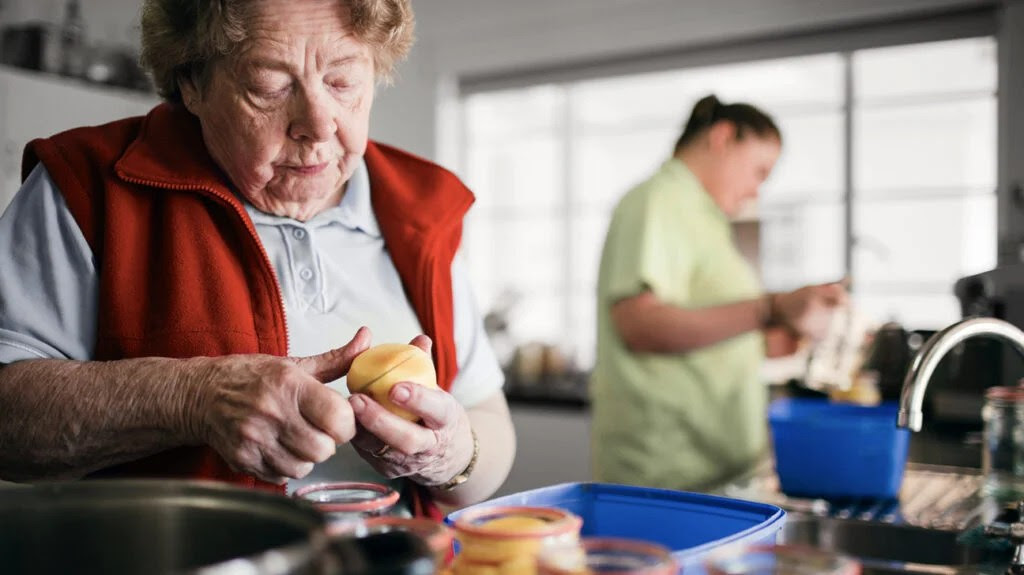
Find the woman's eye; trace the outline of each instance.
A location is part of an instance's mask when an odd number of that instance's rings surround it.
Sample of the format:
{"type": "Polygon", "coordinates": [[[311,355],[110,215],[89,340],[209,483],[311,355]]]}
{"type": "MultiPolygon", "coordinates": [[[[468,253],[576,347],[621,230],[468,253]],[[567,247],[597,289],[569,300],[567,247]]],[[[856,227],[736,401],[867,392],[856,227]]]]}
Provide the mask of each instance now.
{"type": "Polygon", "coordinates": [[[259,97],[264,98],[271,98],[278,97],[283,95],[287,92],[288,88],[284,87],[285,88],[260,88],[254,89],[254,93],[259,97]]]}
{"type": "Polygon", "coordinates": [[[355,85],[350,81],[342,79],[337,79],[335,80],[328,80],[327,83],[332,89],[339,90],[346,90],[350,89],[355,85]]]}
{"type": "Polygon", "coordinates": [[[250,87],[250,92],[256,97],[265,99],[279,97],[285,95],[291,87],[287,84],[255,84],[250,87]]]}

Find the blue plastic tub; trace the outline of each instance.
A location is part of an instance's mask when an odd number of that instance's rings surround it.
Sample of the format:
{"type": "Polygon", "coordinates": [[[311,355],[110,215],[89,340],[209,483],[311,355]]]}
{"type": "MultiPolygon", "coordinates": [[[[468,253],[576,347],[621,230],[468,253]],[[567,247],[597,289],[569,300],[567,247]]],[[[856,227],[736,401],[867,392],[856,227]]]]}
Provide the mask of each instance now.
{"type": "Polygon", "coordinates": [[[868,407],[831,403],[825,399],[778,399],[769,407],[769,420],[772,433],[777,471],[782,491],[788,495],[800,497],[893,499],[898,496],[907,457],[910,431],[896,427],[898,405],[891,401],[876,407],[868,407]]]}
{"type": "Polygon", "coordinates": [[[633,538],[658,543],[672,550],[674,557],[686,573],[703,573],[703,560],[707,553],[726,544],[773,544],[785,520],[785,512],[776,506],[721,497],[668,490],[598,483],[569,483],[524,492],[494,499],[450,514],[446,520],[450,525],[467,510],[493,506],[537,506],[562,508],[583,518],[582,535],[633,538]]]}

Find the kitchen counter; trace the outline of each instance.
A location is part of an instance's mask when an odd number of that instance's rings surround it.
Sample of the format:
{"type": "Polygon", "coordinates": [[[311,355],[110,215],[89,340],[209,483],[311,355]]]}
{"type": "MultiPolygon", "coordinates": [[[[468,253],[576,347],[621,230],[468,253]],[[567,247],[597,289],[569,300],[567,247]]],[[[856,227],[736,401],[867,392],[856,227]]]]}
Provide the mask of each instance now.
{"type": "Polygon", "coordinates": [[[906,468],[898,499],[893,501],[857,499],[828,501],[821,499],[807,499],[790,497],[782,493],[771,461],[765,461],[750,478],[730,485],[722,490],[722,495],[774,504],[789,511],[836,518],[896,524],[924,528],[962,531],[989,519],[993,511],[982,495],[982,478],[978,470],[911,463],[906,468]]]}
{"type": "Polygon", "coordinates": [[[977,470],[918,464],[907,465],[897,500],[833,500],[793,498],[781,493],[771,462],[766,462],[752,478],[726,487],[721,493],[726,496],[769,503],[786,509],[788,517],[777,541],[782,544],[817,548],[826,551],[840,553],[857,561],[861,575],[926,575],[1003,574],[1010,560],[1014,548],[1007,540],[992,540],[981,533],[982,526],[1015,521],[1018,513],[1006,510],[1003,505],[984,495],[983,478],[977,470]]]}
{"type": "Polygon", "coordinates": [[[915,463],[977,470],[981,468],[982,453],[982,436],[980,431],[970,428],[926,423],[922,431],[912,434],[909,448],[908,461],[915,463]]]}
{"type": "Polygon", "coordinates": [[[575,372],[556,377],[548,376],[532,382],[525,382],[517,380],[512,374],[506,371],[506,383],[504,389],[506,398],[510,404],[548,408],[582,411],[589,411],[589,372],[575,372]]]}

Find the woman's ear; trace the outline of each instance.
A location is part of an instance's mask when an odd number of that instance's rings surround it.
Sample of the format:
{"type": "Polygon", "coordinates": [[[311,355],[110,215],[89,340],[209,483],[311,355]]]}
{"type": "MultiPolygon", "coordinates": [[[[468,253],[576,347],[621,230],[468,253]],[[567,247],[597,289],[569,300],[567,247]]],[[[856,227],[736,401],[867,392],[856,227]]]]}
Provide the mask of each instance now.
{"type": "Polygon", "coordinates": [[[725,120],[719,120],[712,125],[708,130],[708,142],[712,150],[724,150],[735,141],[737,135],[736,126],[733,122],[725,120]]]}
{"type": "Polygon", "coordinates": [[[181,94],[184,105],[193,115],[198,115],[198,105],[201,101],[200,93],[199,89],[191,75],[184,73],[179,73],[177,79],[178,88],[181,94]]]}

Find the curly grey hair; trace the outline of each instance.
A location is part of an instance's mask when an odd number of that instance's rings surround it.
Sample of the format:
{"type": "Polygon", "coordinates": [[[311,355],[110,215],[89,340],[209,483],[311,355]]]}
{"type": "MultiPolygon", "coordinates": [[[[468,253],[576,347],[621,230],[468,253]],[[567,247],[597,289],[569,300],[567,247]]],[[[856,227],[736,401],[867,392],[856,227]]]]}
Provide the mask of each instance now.
{"type": "MultiPolygon", "coordinates": [[[[144,0],[141,19],[141,64],[151,76],[158,93],[167,101],[182,102],[178,82],[179,77],[186,75],[196,80],[202,89],[207,83],[212,61],[235,51],[247,38],[246,24],[257,3],[251,0],[144,0]]],[[[396,63],[405,57],[413,42],[414,18],[410,0],[339,0],[339,5],[349,11],[353,33],[373,48],[375,68],[379,79],[389,81],[396,63]]]]}

